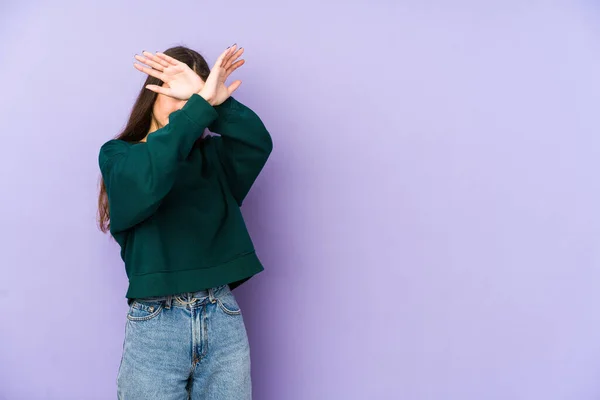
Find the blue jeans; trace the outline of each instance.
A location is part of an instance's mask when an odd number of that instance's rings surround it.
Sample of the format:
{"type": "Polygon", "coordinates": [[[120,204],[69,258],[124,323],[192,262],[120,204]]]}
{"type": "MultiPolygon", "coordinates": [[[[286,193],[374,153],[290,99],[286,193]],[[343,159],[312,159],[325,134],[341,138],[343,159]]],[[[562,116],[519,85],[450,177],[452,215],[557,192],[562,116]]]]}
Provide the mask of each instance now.
{"type": "Polygon", "coordinates": [[[241,311],[228,284],[207,290],[164,297],[151,297],[129,301],[122,359],[117,376],[118,400],[175,400],[194,399],[242,400],[251,399],[250,351],[247,334],[241,311]]]}

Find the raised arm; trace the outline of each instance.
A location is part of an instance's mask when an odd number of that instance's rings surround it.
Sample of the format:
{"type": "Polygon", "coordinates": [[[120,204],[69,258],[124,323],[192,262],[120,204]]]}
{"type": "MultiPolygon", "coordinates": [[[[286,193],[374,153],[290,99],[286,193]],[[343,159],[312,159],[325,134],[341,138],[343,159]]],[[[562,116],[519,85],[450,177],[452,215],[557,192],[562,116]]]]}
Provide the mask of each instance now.
{"type": "Polygon", "coordinates": [[[233,53],[233,49],[229,48],[219,56],[205,83],[189,66],[162,53],[143,52],[144,56],[136,56],[137,60],[147,65],[133,64],[137,69],[162,81],[164,85],[147,85],[146,88],[159,94],[187,101],[183,108],[170,114],[168,123],[163,127],[149,134],[145,142],[132,144],[121,140],[110,140],[101,147],[98,161],[105,185],[109,204],[111,232],[114,233],[128,229],[145,220],[154,213],[173,186],[180,163],[187,158],[196,140],[201,137],[205,129],[219,116],[213,107],[222,103],[239,86],[239,82],[229,87],[222,87],[227,71],[224,67],[233,53]]]}
{"type": "Polygon", "coordinates": [[[187,158],[196,140],[201,137],[206,127],[218,116],[212,105],[195,93],[182,109],[174,112],[169,117],[169,123],[164,127],[150,134],[145,142],[130,144],[120,140],[112,140],[102,145],[99,156],[99,164],[108,195],[112,233],[128,229],[144,220],[154,213],[173,186],[180,163],[187,158]]]}
{"type": "Polygon", "coordinates": [[[216,107],[219,117],[208,129],[222,136],[215,139],[220,160],[227,177],[227,181],[231,191],[239,206],[241,206],[243,201],[266,162],[273,148],[272,138],[261,120],[254,111],[231,97],[222,104],[216,107]]]}

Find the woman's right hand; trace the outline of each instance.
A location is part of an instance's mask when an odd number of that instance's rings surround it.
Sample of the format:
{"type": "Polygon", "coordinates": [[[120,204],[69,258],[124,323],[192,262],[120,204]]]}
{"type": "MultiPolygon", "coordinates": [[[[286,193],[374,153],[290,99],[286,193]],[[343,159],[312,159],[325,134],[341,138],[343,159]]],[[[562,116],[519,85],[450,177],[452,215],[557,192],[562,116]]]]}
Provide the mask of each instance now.
{"type": "Polygon", "coordinates": [[[205,83],[188,65],[158,51],[155,56],[149,52],[143,52],[144,57],[138,55],[134,57],[139,61],[151,67],[151,68],[138,64],[133,64],[137,69],[166,83],[168,87],[147,84],[146,88],[157,93],[182,100],[187,100],[196,92],[212,105],[218,105],[224,102],[241,85],[241,81],[237,80],[227,87],[224,83],[230,74],[245,63],[244,59],[236,61],[243,53],[243,48],[238,48],[235,44],[220,54],[205,83]]]}
{"type": "Polygon", "coordinates": [[[168,85],[167,87],[155,85],[147,85],[146,88],[157,93],[182,100],[188,100],[194,93],[198,93],[203,86],[203,80],[188,65],[162,53],[153,54],[149,52],[143,52],[144,57],[138,55],[134,56],[137,60],[151,67],[151,68],[135,63],[134,67],[142,72],[159,79],[168,85]]]}

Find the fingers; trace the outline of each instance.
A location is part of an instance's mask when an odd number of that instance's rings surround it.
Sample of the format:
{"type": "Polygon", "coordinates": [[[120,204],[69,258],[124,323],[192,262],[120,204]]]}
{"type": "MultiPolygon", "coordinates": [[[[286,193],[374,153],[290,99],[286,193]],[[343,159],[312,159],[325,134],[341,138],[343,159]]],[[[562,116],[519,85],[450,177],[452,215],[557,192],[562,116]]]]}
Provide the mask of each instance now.
{"type": "Polygon", "coordinates": [[[180,64],[180,61],[177,60],[163,53],[159,52],[157,52],[157,56],[161,59],[168,63],[164,66],[168,66],[168,64],[170,64],[174,66],[176,66],[180,64]]]}
{"type": "Polygon", "coordinates": [[[245,63],[245,60],[242,59],[237,61],[228,68],[226,72],[225,78],[226,78],[234,71],[240,67],[245,63]]]}
{"type": "Polygon", "coordinates": [[[155,55],[150,52],[143,52],[143,54],[154,62],[160,65],[164,68],[170,67],[169,66],[169,62],[168,62],[161,57],[160,58],[160,54],[163,54],[157,52],[156,55],[155,55]]]}
{"type": "Polygon", "coordinates": [[[222,67],[226,68],[225,66],[227,61],[228,61],[232,54],[234,54],[236,47],[237,49],[237,44],[235,44],[229,47],[223,52],[221,54],[216,61],[214,65],[214,67],[218,68],[222,67]]]}
{"type": "Polygon", "coordinates": [[[152,85],[146,85],[146,88],[154,92],[165,95],[170,96],[171,90],[170,88],[162,87],[164,86],[152,85]]]}
{"type": "MultiPolygon", "coordinates": [[[[144,56],[137,55],[136,53],[135,58],[135,59],[149,66],[158,71],[163,71],[165,66],[164,66],[160,63],[154,60],[155,58],[152,54],[147,52],[143,52],[144,56]]],[[[158,59],[158,60],[162,61],[166,63],[165,61],[158,59]]]]}
{"type": "Polygon", "coordinates": [[[157,78],[163,81],[165,81],[165,75],[161,72],[151,68],[146,67],[136,63],[134,63],[134,67],[140,71],[157,78]]]}
{"type": "Polygon", "coordinates": [[[162,72],[171,65],[165,60],[158,57],[150,52],[142,51],[143,56],[135,54],[135,59],[142,63],[146,64],[147,66],[135,63],[134,62],[134,67],[140,71],[145,73],[149,75],[165,81],[166,75],[162,72]],[[151,68],[146,67],[150,66],[151,68]]]}
{"type": "Polygon", "coordinates": [[[140,71],[164,81],[168,80],[169,75],[173,75],[174,72],[180,70],[182,65],[186,66],[179,61],[161,52],[157,52],[156,55],[150,52],[143,51],[141,56],[136,54],[135,57],[139,62],[151,67],[151,68],[135,63],[134,62],[134,67],[140,71]],[[171,71],[167,74],[165,70],[171,71]],[[172,67],[180,67],[174,69],[172,67]]]}
{"type": "Polygon", "coordinates": [[[239,48],[236,52],[236,50],[231,51],[229,55],[225,58],[224,62],[224,66],[226,69],[230,68],[233,63],[242,55],[244,51],[243,47],[239,48]]]}

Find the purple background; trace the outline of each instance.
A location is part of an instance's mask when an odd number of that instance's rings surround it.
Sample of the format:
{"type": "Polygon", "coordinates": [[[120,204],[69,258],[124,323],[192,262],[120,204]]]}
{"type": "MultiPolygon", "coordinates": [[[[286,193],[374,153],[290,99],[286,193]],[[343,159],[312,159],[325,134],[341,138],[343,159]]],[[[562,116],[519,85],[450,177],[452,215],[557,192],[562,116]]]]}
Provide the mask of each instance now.
{"type": "Polygon", "coordinates": [[[592,1],[302,1],[167,2],[163,1],[14,2],[0,4],[1,213],[0,348],[0,399],[113,399],[124,331],[126,278],[116,245],[95,228],[99,146],[122,128],[144,77],[131,66],[135,52],[160,50],[179,43],[196,48],[212,63],[222,49],[235,42],[245,47],[247,64],[237,74],[244,81],[236,97],[257,111],[274,136],[275,151],[242,209],[266,270],[236,291],[251,337],[255,399],[350,399],[465,400],[598,399],[600,395],[600,140],[598,136],[600,93],[600,5],[592,1]]]}

